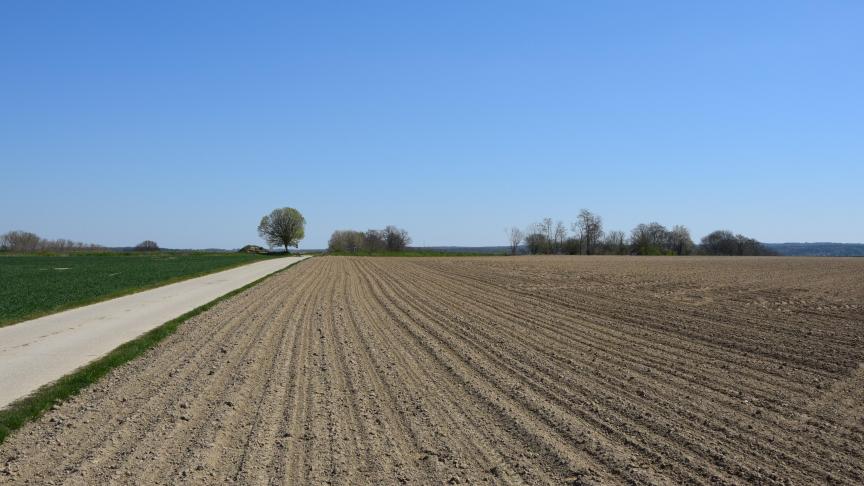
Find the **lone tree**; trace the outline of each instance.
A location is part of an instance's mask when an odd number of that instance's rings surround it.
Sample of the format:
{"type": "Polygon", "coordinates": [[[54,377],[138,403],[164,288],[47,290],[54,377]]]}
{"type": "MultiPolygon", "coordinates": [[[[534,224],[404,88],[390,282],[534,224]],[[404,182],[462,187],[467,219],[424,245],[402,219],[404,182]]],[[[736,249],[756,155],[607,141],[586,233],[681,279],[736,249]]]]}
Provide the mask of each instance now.
{"type": "Polygon", "coordinates": [[[155,241],[149,240],[145,240],[134,247],[135,251],[159,251],[160,249],[158,245],[155,241]]]}
{"type": "Polygon", "coordinates": [[[289,246],[298,247],[299,241],[304,238],[305,219],[299,211],[293,208],[287,207],[273,210],[269,215],[264,216],[259,224],[258,229],[259,235],[267,242],[270,247],[277,246],[282,246],[287,253],[289,246]]]}

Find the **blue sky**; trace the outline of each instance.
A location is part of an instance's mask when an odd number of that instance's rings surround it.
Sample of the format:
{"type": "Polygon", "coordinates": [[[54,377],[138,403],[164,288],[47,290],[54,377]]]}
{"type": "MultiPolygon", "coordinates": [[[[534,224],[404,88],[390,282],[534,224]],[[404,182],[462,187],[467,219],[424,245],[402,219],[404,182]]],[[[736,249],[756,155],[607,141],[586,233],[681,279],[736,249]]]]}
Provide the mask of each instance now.
{"type": "Polygon", "coordinates": [[[547,216],[570,223],[582,207],[603,215],[607,228],[628,231],[641,221],[688,225],[695,238],[724,227],[766,241],[864,242],[864,2],[230,2],[16,2],[0,4],[0,231],[14,229],[108,245],[128,245],[149,238],[166,247],[236,247],[259,241],[255,230],[260,217],[275,207],[296,206],[308,218],[306,248],[322,247],[334,229],[402,226],[422,245],[504,245],[504,227],[523,226],[547,216]]]}

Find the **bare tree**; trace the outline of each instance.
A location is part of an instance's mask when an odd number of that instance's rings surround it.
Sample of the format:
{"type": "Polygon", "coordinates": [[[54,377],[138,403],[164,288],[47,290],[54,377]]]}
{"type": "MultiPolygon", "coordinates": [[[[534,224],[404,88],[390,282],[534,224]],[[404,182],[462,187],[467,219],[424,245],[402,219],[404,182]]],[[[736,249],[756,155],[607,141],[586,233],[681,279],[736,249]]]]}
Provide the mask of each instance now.
{"type": "Polygon", "coordinates": [[[529,253],[534,254],[548,254],[552,252],[554,244],[554,233],[553,220],[550,218],[545,218],[540,222],[531,224],[526,231],[525,240],[529,253]]]}
{"type": "Polygon", "coordinates": [[[551,244],[553,240],[553,220],[547,217],[543,219],[539,225],[541,232],[545,238],[548,243],[551,244]]]}
{"type": "Polygon", "coordinates": [[[597,245],[603,237],[602,220],[600,216],[592,213],[586,209],[582,209],[579,214],[576,223],[573,224],[573,229],[580,234],[583,243],[584,253],[589,255],[594,253],[597,245]]]}
{"type": "Polygon", "coordinates": [[[267,242],[270,247],[277,246],[283,246],[287,253],[289,246],[298,247],[300,240],[305,236],[305,219],[300,212],[293,208],[286,207],[284,208],[274,209],[270,214],[263,217],[260,222],[258,228],[259,235],[267,242]]]}
{"type": "Polygon", "coordinates": [[[524,237],[523,231],[518,228],[514,226],[507,230],[508,237],[511,249],[511,254],[516,256],[519,244],[523,241],[524,237]]]}
{"type": "Polygon", "coordinates": [[[149,240],[145,240],[135,246],[134,251],[159,251],[160,249],[158,245],[155,241],[149,240]]]}
{"type": "Polygon", "coordinates": [[[622,255],[627,253],[626,235],[623,231],[614,230],[608,232],[603,242],[604,249],[607,254],[622,255]]]}
{"type": "Polygon", "coordinates": [[[563,222],[558,221],[555,227],[553,234],[552,242],[554,247],[554,252],[559,254],[562,253],[567,235],[567,230],[563,222]]]}
{"type": "Polygon", "coordinates": [[[671,251],[678,255],[688,255],[692,253],[695,245],[690,235],[689,229],[682,225],[675,225],[669,233],[669,247],[671,251]]]}

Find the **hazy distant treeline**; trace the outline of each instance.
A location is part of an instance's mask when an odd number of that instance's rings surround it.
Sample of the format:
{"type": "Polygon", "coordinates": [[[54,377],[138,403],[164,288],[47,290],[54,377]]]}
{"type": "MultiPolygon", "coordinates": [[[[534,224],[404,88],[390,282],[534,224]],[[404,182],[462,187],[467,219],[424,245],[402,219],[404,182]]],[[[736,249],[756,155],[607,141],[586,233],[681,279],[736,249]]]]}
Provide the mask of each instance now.
{"type": "Polygon", "coordinates": [[[617,255],[635,254],[640,255],[689,255],[694,254],[740,256],[773,255],[777,254],[756,240],[724,229],[715,231],[702,238],[698,245],[694,243],[688,229],[682,225],[675,225],[670,229],[656,222],[639,224],[627,234],[619,230],[606,231],[600,216],[583,209],[569,228],[561,221],[555,222],[550,218],[545,218],[523,230],[515,226],[507,230],[511,253],[516,255],[522,247],[530,254],[571,254],[594,255],[598,254],[617,255]]]}
{"type": "Polygon", "coordinates": [[[40,252],[60,252],[104,250],[103,246],[92,244],[87,244],[64,239],[58,239],[52,240],[42,238],[33,233],[24,231],[10,231],[0,236],[0,251],[6,251],[23,253],[40,252]]]}
{"type": "Polygon", "coordinates": [[[372,252],[389,251],[394,252],[403,251],[411,242],[411,238],[406,231],[391,225],[382,230],[371,229],[366,231],[346,230],[338,230],[333,232],[328,243],[328,250],[353,253],[360,252],[372,252]]]}

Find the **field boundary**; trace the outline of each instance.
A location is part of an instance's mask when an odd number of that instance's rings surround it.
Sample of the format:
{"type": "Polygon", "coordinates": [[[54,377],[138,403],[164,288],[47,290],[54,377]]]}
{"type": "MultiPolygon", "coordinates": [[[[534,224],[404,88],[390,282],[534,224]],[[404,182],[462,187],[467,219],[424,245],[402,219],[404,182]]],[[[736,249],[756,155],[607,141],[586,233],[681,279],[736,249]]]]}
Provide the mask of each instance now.
{"type": "Polygon", "coordinates": [[[300,260],[219,297],[157,327],[128,342],[124,343],[100,358],[38,389],[31,394],[11,403],[0,411],[0,445],[15,431],[29,422],[38,418],[48,409],[68,398],[77,395],[80,390],[96,382],[112,370],[135,359],[175,332],[185,321],[208,310],[217,304],[242,292],[281,272],[310,259],[300,260]]]}
{"type": "MultiPolygon", "coordinates": [[[[198,272],[169,278],[150,285],[139,286],[121,290],[102,295],[97,297],[68,304],[49,310],[43,311],[37,311],[19,319],[6,320],[0,317],[0,328],[13,325],[65,311],[82,307],[145,291],[204,276],[223,271],[229,270],[243,266],[253,264],[271,258],[281,258],[294,256],[290,255],[284,256],[265,257],[261,259],[245,262],[241,262],[223,267],[216,268],[208,271],[198,272]]],[[[14,258],[16,255],[3,255],[3,258],[14,258]]]]}

